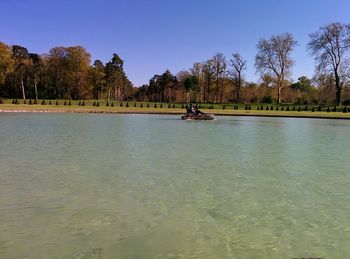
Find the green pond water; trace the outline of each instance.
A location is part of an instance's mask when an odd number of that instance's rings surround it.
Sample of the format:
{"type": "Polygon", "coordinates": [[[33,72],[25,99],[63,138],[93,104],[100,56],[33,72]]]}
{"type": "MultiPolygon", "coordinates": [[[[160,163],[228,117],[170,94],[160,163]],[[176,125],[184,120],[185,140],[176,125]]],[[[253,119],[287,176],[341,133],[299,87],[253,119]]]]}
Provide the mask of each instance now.
{"type": "Polygon", "coordinates": [[[288,258],[303,257],[350,258],[350,121],[282,118],[221,117],[214,121],[182,122],[178,116],[144,115],[39,114],[0,113],[0,258],[288,258]]]}

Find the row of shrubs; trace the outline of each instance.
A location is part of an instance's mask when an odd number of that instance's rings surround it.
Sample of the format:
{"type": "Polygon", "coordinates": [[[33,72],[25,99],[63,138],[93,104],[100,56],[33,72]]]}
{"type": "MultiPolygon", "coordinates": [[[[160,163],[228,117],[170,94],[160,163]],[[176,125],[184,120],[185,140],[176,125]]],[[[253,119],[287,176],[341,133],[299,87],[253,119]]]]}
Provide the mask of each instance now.
{"type": "MultiPolygon", "coordinates": [[[[271,110],[280,111],[309,111],[313,112],[317,111],[319,112],[323,111],[330,112],[336,112],[341,111],[345,113],[349,111],[346,105],[344,108],[339,109],[338,110],[336,106],[332,107],[327,107],[327,109],[322,109],[321,105],[317,106],[318,107],[312,106],[310,109],[307,105],[303,107],[299,106],[297,108],[294,104],[291,108],[288,106],[258,105],[256,109],[261,111],[265,110],[267,111],[271,110]]],[[[137,107],[141,108],[145,107],[149,108],[153,107],[154,108],[161,108],[165,107],[170,108],[176,108],[175,104],[168,104],[163,106],[163,103],[154,103],[152,104],[148,103],[145,106],[142,102],[138,107],[136,101],[133,105],[129,105],[129,102],[124,103],[120,102],[118,107],[137,107]]],[[[30,99],[29,101],[23,100],[23,104],[36,105],[40,104],[43,105],[61,105],[58,100],[53,101],[51,100],[47,101],[44,99],[39,102],[38,100],[34,99],[35,100],[30,99]]],[[[103,105],[113,107],[118,106],[113,102],[108,101],[103,105]]],[[[71,100],[64,100],[63,105],[67,106],[71,106],[72,104],[71,100]]],[[[100,101],[94,101],[92,105],[98,107],[102,106],[102,102],[100,105],[100,101]]],[[[78,106],[86,106],[84,99],[78,102],[78,106]]],[[[244,110],[252,110],[251,105],[246,103],[244,110]]],[[[11,104],[20,104],[19,99],[13,99],[11,104]]],[[[203,108],[214,109],[214,105],[212,104],[208,107],[203,107],[203,108]]],[[[232,108],[235,110],[239,110],[239,106],[236,105],[232,108]]],[[[226,105],[222,105],[222,109],[228,109],[226,105]]],[[[202,109],[202,104],[199,104],[198,109],[202,109]]],[[[0,100],[0,104],[5,102],[1,98],[0,100]]],[[[182,109],[185,107],[184,104],[180,104],[182,109]]]]}
{"type": "MultiPolygon", "coordinates": [[[[318,107],[312,106],[311,110],[307,105],[302,108],[299,105],[297,109],[295,105],[291,108],[288,106],[285,107],[283,106],[280,107],[278,106],[275,107],[271,105],[272,106],[266,105],[265,107],[262,105],[257,107],[257,110],[266,110],[287,111],[309,111],[313,112],[317,111],[319,112],[324,111],[320,104],[318,107]]],[[[326,112],[334,112],[341,111],[345,113],[349,112],[347,106],[344,106],[343,109],[337,109],[337,107],[335,105],[333,108],[327,107],[326,112]]],[[[251,109],[250,105],[246,105],[245,110],[251,110],[251,109]]]]}

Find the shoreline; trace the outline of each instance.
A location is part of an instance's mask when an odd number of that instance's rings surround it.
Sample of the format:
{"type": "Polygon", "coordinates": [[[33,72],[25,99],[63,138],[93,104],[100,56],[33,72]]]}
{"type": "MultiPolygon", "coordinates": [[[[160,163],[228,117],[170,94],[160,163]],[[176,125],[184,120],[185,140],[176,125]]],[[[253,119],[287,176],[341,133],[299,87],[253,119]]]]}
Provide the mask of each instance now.
{"type": "MultiPolygon", "coordinates": [[[[0,113],[69,113],[92,114],[138,114],[161,115],[181,115],[186,113],[179,109],[175,109],[161,108],[156,109],[152,108],[145,108],[141,109],[133,108],[97,108],[93,109],[89,108],[65,108],[37,107],[29,108],[3,107],[0,106],[0,113]]],[[[308,112],[300,111],[302,112],[284,111],[265,111],[243,110],[217,110],[219,109],[209,110],[204,109],[203,112],[219,116],[258,117],[267,117],[290,118],[297,118],[320,119],[327,119],[350,120],[350,113],[334,112],[308,112]]]]}

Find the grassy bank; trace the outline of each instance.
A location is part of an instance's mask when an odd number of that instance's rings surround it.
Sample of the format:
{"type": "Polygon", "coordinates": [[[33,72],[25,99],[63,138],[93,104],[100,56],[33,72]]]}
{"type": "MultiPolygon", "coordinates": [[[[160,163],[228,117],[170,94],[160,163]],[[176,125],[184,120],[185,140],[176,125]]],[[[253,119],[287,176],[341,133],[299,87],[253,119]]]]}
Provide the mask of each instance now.
{"type": "MultiPolygon", "coordinates": [[[[183,114],[185,111],[182,104],[176,103],[169,103],[133,102],[117,102],[95,101],[91,100],[85,101],[51,100],[38,100],[35,105],[33,99],[30,105],[28,99],[24,104],[23,100],[18,100],[17,104],[12,104],[13,100],[5,100],[4,104],[0,104],[0,111],[5,112],[63,112],[86,113],[97,113],[120,114],[124,113],[137,114],[183,114]]],[[[343,119],[350,119],[350,113],[344,111],[344,107],[325,107],[298,105],[279,105],[279,106],[268,104],[251,104],[248,106],[244,104],[199,104],[202,111],[216,115],[231,116],[255,116],[278,117],[320,118],[343,119]]]]}

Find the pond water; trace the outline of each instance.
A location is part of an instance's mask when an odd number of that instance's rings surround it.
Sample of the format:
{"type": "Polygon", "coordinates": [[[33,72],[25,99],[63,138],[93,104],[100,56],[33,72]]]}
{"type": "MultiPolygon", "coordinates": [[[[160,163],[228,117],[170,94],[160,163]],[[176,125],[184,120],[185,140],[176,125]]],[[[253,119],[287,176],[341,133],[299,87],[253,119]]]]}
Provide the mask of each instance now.
{"type": "Polygon", "coordinates": [[[350,121],[309,119],[240,117],[220,117],[214,121],[182,122],[178,116],[144,115],[39,114],[0,113],[0,258],[283,258],[306,257],[345,258],[350,255],[350,121]]]}

